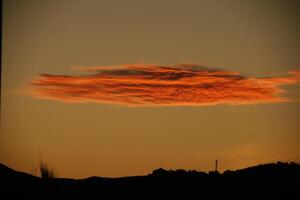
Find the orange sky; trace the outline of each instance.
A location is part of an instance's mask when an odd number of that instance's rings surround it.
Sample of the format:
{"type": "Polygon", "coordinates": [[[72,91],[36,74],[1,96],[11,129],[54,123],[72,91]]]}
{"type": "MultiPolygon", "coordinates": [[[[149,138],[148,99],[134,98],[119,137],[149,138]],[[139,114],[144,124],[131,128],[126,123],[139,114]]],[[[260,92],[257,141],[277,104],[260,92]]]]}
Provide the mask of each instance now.
{"type": "Polygon", "coordinates": [[[300,18],[298,13],[299,3],[292,1],[231,0],[227,1],[199,0],[115,1],[86,1],[80,0],[40,1],[30,0],[26,1],[10,0],[4,2],[2,60],[0,162],[19,170],[34,173],[41,152],[42,158],[55,168],[59,176],[69,177],[106,176],[112,177],[145,174],[158,167],[195,169],[206,171],[213,169],[214,161],[219,159],[220,171],[280,160],[300,162],[299,115],[300,111],[299,76],[300,66],[299,53],[300,18]]]}

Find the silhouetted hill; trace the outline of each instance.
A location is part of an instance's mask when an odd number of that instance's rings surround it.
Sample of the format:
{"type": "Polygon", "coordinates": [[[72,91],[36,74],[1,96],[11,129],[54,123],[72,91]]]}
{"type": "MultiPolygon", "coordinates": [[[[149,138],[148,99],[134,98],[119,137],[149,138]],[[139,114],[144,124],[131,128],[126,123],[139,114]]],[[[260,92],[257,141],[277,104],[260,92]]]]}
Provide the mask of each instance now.
{"type": "Polygon", "coordinates": [[[175,197],[185,199],[214,199],[218,198],[235,199],[295,199],[299,198],[300,174],[300,164],[294,163],[286,163],[279,162],[275,163],[265,164],[234,171],[227,170],[223,174],[216,172],[210,172],[208,173],[196,171],[157,169],[147,175],[141,176],[114,178],[91,177],[84,179],[68,179],[62,178],[44,179],[11,169],[0,163],[0,193],[9,199],[59,199],[63,198],[72,199],[113,199],[118,197],[126,199],[156,199],[165,198],[169,199],[175,197]]]}

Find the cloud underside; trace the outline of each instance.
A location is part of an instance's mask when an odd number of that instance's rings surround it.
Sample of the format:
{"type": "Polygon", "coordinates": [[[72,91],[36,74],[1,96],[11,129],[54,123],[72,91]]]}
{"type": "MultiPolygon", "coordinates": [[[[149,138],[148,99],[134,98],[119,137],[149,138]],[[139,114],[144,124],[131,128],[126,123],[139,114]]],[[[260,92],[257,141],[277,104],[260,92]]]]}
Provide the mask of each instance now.
{"type": "Polygon", "coordinates": [[[71,76],[67,75],[42,74],[31,82],[34,87],[34,95],[39,98],[52,99],[71,103],[76,102],[112,103],[133,106],[145,106],[192,105],[236,104],[270,103],[290,101],[289,99],[282,96],[283,90],[281,86],[287,84],[294,84],[300,81],[300,71],[290,71],[288,76],[284,77],[273,77],[261,78],[245,77],[236,72],[212,69],[195,65],[185,64],[174,66],[166,66],[146,65],[140,64],[138,65],[104,66],[80,68],[82,75],[71,76]]]}

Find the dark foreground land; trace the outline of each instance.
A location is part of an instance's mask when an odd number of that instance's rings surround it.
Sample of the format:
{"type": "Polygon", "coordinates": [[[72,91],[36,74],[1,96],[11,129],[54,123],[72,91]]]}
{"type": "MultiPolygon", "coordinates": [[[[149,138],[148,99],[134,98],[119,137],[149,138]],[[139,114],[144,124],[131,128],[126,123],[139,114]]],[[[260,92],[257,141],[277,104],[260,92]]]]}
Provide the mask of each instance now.
{"type": "Polygon", "coordinates": [[[278,163],[265,164],[234,171],[226,171],[222,174],[215,172],[206,173],[197,171],[171,170],[158,169],[147,175],[142,176],[115,178],[90,177],[85,179],[73,179],[55,178],[47,179],[34,176],[8,168],[7,166],[0,164],[0,189],[1,199],[117,199],[199,199],[300,199],[300,164],[294,163],[288,163],[276,162],[278,163]]]}

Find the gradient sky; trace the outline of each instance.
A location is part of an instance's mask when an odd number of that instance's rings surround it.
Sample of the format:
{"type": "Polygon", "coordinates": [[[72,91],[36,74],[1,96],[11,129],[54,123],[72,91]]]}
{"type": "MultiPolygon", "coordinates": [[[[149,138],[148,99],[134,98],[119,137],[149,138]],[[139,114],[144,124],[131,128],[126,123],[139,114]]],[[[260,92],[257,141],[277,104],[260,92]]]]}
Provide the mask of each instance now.
{"type": "Polygon", "coordinates": [[[300,62],[300,21],[298,1],[271,0],[227,0],[147,1],[81,0],[42,0],[6,0],[3,7],[2,77],[1,95],[2,101],[0,147],[0,162],[16,169],[32,173],[38,165],[39,155],[55,169],[59,176],[80,178],[94,175],[111,177],[146,174],[158,167],[194,169],[205,171],[214,169],[214,161],[218,158],[220,170],[235,169],[257,164],[279,160],[300,162],[300,86],[299,82],[300,62]],[[200,90],[196,85],[201,84],[200,90]]]}

